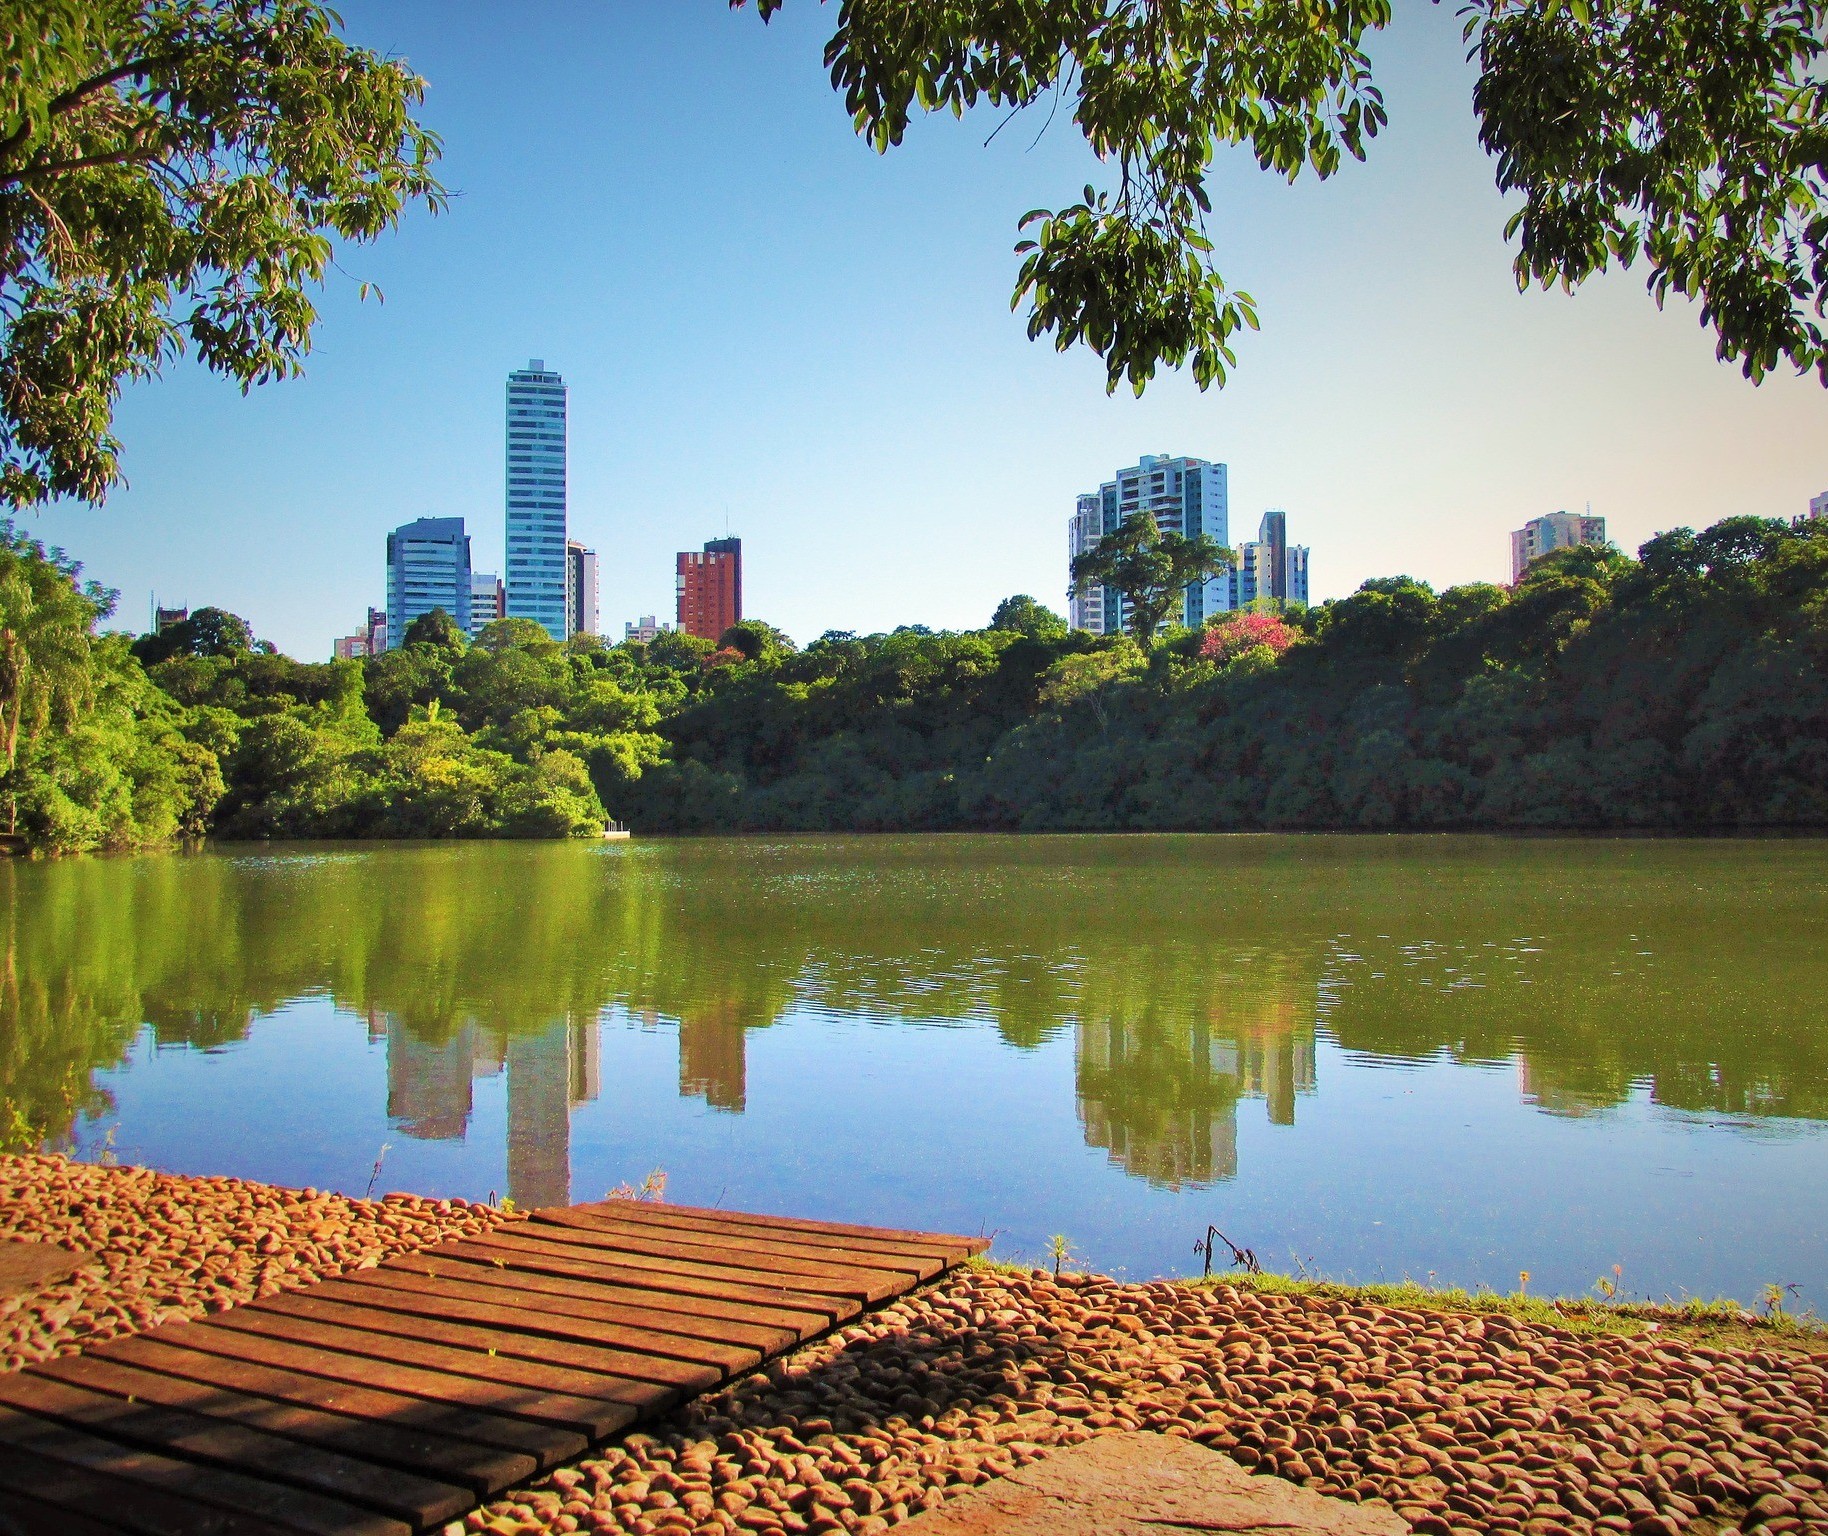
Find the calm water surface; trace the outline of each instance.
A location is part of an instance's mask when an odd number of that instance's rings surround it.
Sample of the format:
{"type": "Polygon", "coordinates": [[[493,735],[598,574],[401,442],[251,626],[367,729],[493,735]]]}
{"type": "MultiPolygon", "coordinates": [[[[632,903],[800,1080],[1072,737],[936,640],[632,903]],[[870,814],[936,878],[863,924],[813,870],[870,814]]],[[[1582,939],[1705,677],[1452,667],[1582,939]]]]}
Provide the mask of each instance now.
{"type": "Polygon", "coordinates": [[[0,1130],[84,1154],[359,1192],[397,1188],[535,1203],[591,1199],[663,1167],[669,1199],[995,1235],[997,1254],[1034,1259],[1061,1232],[1086,1264],[1137,1277],[1199,1270],[1191,1248],[1210,1220],[1272,1264],[1351,1279],[1401,1278],[1579,1292],[1618,1263],[1631,1293],[1752,1295],[1774,1280],[1828,1309],[1828,843],[1391,838],[973,837],[217,849],[201,855],[0,864],[0,1130]]]}

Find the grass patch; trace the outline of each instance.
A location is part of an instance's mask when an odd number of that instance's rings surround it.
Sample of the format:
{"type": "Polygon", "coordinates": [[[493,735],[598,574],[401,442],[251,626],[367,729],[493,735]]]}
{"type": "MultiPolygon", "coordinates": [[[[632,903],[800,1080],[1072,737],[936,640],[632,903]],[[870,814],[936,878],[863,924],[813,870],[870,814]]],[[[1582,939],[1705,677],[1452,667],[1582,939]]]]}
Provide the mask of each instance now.
{"type": "Polygon", "coordinates": [[[1784,1348],[1828,1355],[1828,1325],[1811,1313],[1795,1314],[1773,1306],[1760,1313],[1730,1299],[1660,1304],[1581,1298],[1555,1298],[1528,1294],[1427,1286],[1411,1281],[1357,1285],[1277,1274],[1251,1274],[1238,1271],[1180,1283],[1197,1287],[1224,1284],[1268,1294],[1315,1296],[1405,1310],[1501,1315],[1584,1335],[1633,1337],[1651,1333],[1732,1348],[1784,1348]]]}
{"type": "MultiPolygon", "coordinates": [[[[1654,1304],[1598,1298],[1561,1298],[1517,1292],[1427,1286],[1417,1282],[1354,1284],[1280,1274],[1228,1271],[1204,1278],[1155,1282],[1200,1288],[1224,1284],[1265,1294],[1321,1297],[1353,1303],[1367,1303],[1398,1310],[1500,1315],[1585,1336],[1634,1337],[1651,1334],[1724,1348],[1775,1348],[1828,1357],[1828,1324],[1812,1312],[1792,1313],[1783,1308],[1780,1296],[1768,1296],[1761,1311],[1727,1298],[1654,1304]]],[[[1047,1272],[1045,1265],[1006,1262],[978,1254],[961,1267],[974,1272],[1019,1278],[1047,1272]]]]}

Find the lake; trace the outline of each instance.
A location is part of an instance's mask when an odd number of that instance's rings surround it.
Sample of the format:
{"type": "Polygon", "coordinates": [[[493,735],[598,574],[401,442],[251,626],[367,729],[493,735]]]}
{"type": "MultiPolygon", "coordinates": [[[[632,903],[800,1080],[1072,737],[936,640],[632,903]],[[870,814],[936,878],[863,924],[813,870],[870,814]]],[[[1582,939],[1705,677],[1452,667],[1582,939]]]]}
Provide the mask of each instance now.
{"type": "Polygon", "coordinates": [[[995,1236],[996,1255],[1038,1261],[1058,1233],[1081,1264],[1132,1278],[1200,1271],[1193,1247],[1211,1222],[1275,1267],[1361,1281],[1404,1278],[1578,1294],[1619,1265],[1628,1294],[1754,1297],[1772,1281],[1828,1312],[1828,842],[1275,836],[933,837],[219,847],[199,854],[0,863],[0,1134],[90,1156],[362,1193],[399,1189],[537,1204],[593,1199],[663,1168],[669,1200],[995,1236]]]}

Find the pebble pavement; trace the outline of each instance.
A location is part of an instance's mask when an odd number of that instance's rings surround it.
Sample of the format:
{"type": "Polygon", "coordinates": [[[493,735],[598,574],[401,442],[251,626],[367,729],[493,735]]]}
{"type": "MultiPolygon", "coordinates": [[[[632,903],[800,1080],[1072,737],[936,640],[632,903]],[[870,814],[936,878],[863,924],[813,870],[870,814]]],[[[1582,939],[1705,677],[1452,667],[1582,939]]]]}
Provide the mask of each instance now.
{"type": "Polygon", "coordinates": [[[872,1536],[954,1494],[1096,1435],[1144,1430],[1193,1437],[1244,1464],[1348,1501],[1384,1500],[1420,1536],[1555,1535],[1595,1532],[1658,1536],[1758,1527],[1769,1536],[1828,1530],[1828,1359],[1778,1351],[1719,1349],[1645,1337],[1592,1337],[1494,1315],[1461,1315],[1235,1288],[965,1272],[902,1300],[681,1411],[676,1417],[474,1514],[449,1530],[523,1536],[546,1532],[694,1536],[872,1536]]]}
{"type": "Polygon", "coordinates": [[[486,1231],[511,1217],[489,1206],[400,1195],[367,1201],[309,1189],[291,1190],[238,1179],[182,1177],[139,1167],[77,1163],[55,1155],[0,1155],[0,1239],[25,1239],[80,1252],[90,1263],[70,1279],[23,1294],[0,1294],[0,1370],[13,1370],[90,1344],[220,1310],[234,1304],[375,1264],[395,1254],[486,1231]]]}
{"type": "MultiPolygon", "coordinates": [[[[868,1536],[1070,1444],[1138,1430],[1193,1438],[1254,1469],[1351,1502],[1384,1501],[1419,1536],[1672,1536],[1754,1528],[1768,1536],[1828,1531],[1828,1358],[1773,1349],[1720,1349],[1668,1338],[1589,1336],[1492,1314],[1467,1315],[1236,1288],[982,1270],[962,1270],[449,1527],[506,1536],[585,1531],[600,1536],[868,1536]]],[[[21,1154],[0,1157],[0,1238],[29,1239],[94,1256],[87,1270],[30,1294],[0,1296],[0,1370],[348,1271],[515,1219],[491,1207],[394,1194],[378,1201],[21,1154]]]]}

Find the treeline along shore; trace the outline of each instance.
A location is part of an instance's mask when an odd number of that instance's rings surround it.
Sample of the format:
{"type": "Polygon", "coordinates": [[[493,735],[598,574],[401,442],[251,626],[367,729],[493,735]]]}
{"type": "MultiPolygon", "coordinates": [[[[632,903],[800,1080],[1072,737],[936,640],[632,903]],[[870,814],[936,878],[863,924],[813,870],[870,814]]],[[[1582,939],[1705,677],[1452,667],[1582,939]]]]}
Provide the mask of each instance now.
{"type": "Polygon", "coordinates": [[[768,624],[746,620],[714,643],[679,634],[614,645],[586,634],[559,645],[528,620],[501,620],[470,640],[439,612],[415,623],[399,648],[362,662],[299,663],[255,641],[245,622],[213,609],[141,640],[103,631],[112,602],[72,561],[9,529],[0,550],[0,737],[6,752],[0,827],[18,847],[51,851],[144,847],[184,838],[591,837],[612,817],[642,832],[967,830],[1520,829],[1784,829],[1828,826],[1828,523],[1739,517],[1656,536],[1633,558],[1611,548],[1562,550],[1536,563],[1514,588],[1471,583],[1440,592],[1404,576],[1369,581],[1350,597],[1298,612],[1231,614],[1199,630],[1169,629],[1148,641],[1075,632],[1031,598],[1010,598],[983,631],[825,635],[802,649],[768,624]]]}

